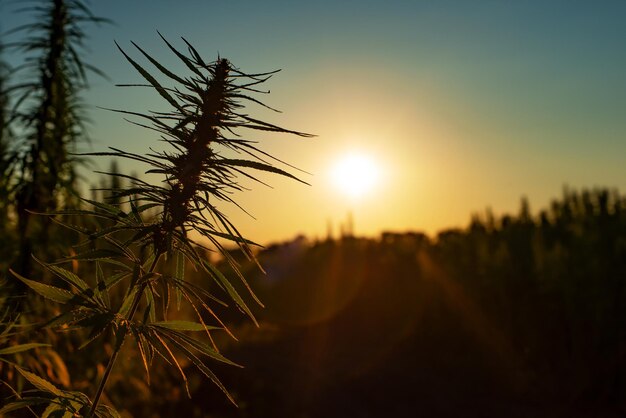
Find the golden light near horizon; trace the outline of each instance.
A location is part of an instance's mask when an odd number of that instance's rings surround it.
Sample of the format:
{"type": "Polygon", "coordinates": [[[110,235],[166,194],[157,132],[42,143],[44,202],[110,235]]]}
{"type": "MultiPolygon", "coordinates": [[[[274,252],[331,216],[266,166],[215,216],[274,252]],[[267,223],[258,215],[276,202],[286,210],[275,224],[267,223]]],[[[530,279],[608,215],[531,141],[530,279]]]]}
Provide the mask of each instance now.
{"type": "Polygon", "coordinates": [[[351,198],[359,198],[369,193],[378,185],[380,178],[380,167],[372,158],[364,154],[352,153],[344,156],[337,160],[332,168],[331,175],[331,179],[335,187],[342,193],[351,198]]]}

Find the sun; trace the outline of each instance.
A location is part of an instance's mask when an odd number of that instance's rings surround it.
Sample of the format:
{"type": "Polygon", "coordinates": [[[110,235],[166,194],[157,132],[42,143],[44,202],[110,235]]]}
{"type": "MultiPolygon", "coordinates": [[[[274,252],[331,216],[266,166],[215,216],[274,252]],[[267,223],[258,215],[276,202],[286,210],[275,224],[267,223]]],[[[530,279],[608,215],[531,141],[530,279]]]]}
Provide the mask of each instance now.
{"type": "Polygon", "coordinates": [[[344,156],[337,161],[333,167],[331,173],[331,179],[337,189],[341,192],[352,198],[359,198],[372,191],[378,183],[380,175],[379,167],[371,157],[363,154],[352,153],[344,156]]]}

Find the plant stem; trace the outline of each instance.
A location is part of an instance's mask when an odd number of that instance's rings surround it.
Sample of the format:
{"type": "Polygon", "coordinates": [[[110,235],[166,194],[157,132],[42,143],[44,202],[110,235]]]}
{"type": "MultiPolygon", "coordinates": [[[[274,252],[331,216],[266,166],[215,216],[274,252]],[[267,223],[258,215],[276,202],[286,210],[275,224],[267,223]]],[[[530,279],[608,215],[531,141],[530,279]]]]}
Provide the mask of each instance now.
{"type": "MultiPolygon", "coordinates": [[[[90,409],[85,418],[91,418],[94,414],[96,410],[108,379],[122,346],[127,334],[128,328],[124,327],[121,332],[114,351],[109,360],[95,395],[90,409]]],[[[130,320],[134,317],[148,282],[144,281],[140,286],[139,290],[135,295],[130,309],[126,319],[130,320]]],[[[158,253],[155,257],[149,270],[148,273],[152,273],[162,253],[158,253]]]]}

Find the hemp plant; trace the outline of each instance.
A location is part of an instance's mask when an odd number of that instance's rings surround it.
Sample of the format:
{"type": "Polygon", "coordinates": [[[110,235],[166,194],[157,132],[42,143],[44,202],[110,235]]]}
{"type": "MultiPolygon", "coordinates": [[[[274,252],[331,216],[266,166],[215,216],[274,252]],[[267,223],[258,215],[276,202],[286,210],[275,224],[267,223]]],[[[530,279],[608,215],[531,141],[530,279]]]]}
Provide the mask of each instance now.
{"type": "MultiPolygon", "coordinates": [[[[258,148],[257,143],[242,135],[243,130],[293,134],[304,138],[311,135],[286,129],[254,118],[243,112],[245,102],[266,106],[252,96],[263,92],[257,88],[275,73],[245,74],[223,58],[210,62],[204,60],[193,46],[184,39],[187,51],[181,52],[161,36],[165,44],[189,71],[189,75],[181,76],[170,70],[134,43],[139,52],[170,85],[165,85],[118,46],[123,55],[146,81],[172,109],[167,112],[138,112],[114,110],[139,119],[135,123],[157,132],[170,149],[163,151],[151,151],[142,155],[115,148],[86,155],[122,158],[147,165],[146,173],[162,175],[163,183],[153,184],[138,177],[115,173],[108,174],[124,178],[128,186],[110,191],[116,204],[83,199],[88,209],[58,211],[50,215],[89,217],[99,221],[100,226],[92,229],[61,221],[63,225],[85,236],[79,253],[53,263],[39,263],[65,286],[54,286],[13,273],[20,280],[43,297],[64,305],[64,311],[49,322],[47,326],[75,329],[87,328],[90,333],[83,346],[99,338],[112,337],[113,350],[92,398],[77,392],[64,391],[27,371],[19,371],[38,390],[7,405],[0,412],[47,403],[45,416],[118,416],[113,408],[101,404],[100,400],[123,344],[129,339],[133,339],[149,380],[152,358],[160,357],[179,371],[186,386],[187,380],[179,359],[183,357],[216,385],[235,403],[209,366],[211,361],[234,364],[220,354],[212,338],[213,331],[222,330],[232,335],[215,309],[224,302],[207,286],[185,280],[185,267],[190,266],[202,272],[223,295],[256,322],[250,309],[236,287],[207,258],[209,246],[217,249],[237,273],[240,280],[245,284],[236,262],[225,248],[225,242],[235,243],[250,259],[255,259],[251,247],[255,244],[244,237],[219,208],[220,203],[238,204],[232,194],[243,190],[238,176],[257,179],[255,172],[264,171],[299,180],[293,175],[273,164],[280,161],[258,148]],[[167,320],[173,298],[178,306],[185,301],[196,315],[193,320],[167,320]],[[93,262],[93,277],[82,277],[62,267],[63,263],[93,262]],[[166,260],[171,260],[175,268],[167,268],[166,260]],[[123,297],[116,302],[114,296],[121,291],[123,297]]],[[[251,298],[260,304],[246,283],[251,298]]]]}
{"type": "Polygon", "coordinates": [[[63,207],[69,207],[76,191],[76,163],[81,161],[75,155],[78,144],[87,140],[85,107],[80,95],[88,88],[88,72],[104,76],[100,70],[84,61],[86,35],[85,25],[107,23],[108,19],[94,16],[83,0],[33,0],[25,3],[19,11],[31,14],[33,21],[13,29],[11,33],[21,35],[21,39],[6,45],[13,51],[25,55],[24,62],[13,70],[17,75],[15,84],[9,87],[13,103],[11,115],[12,123],[18,127],[11,149],[12,170],[14,178],[10,197],[14,204],[19,244],[19,259],[13,263],[13,268],[23,275],[29,275],[33,271],[31,253],[45,256],[51,253],[48,249],[54,245],[48,241],[51,223],[45,218],[33,218],[33,212],[51,212],[63,207]]]}

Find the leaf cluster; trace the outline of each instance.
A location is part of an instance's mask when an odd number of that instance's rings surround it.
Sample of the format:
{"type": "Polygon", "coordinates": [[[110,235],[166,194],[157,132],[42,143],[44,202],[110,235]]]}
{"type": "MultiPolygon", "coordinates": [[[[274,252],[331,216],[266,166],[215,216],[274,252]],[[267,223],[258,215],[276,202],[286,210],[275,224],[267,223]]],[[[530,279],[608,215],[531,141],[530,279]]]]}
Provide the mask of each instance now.
{"type": "MultiPolygon", "coordinates": [[[[137,45],[137,49],[171,86],[166,86],[120,48],[121,52],[147,83],[142,85],[154,89],[171,107],[171,111],[143,113],[115,110],[139,119],[136,123],[159,133],[160,137],[170,148],[164,151],[151,151],[145,155],[127,152],[116,148],[86,155],[122,158],[147,165],[146,172],[163,176],[162,184],[152,184],[138,177],[112,172],[107,175],[124,180],[127,185],[108,190],[111,202],[82,199],[82,208],[48,212],[51,219],[84,238],[76,247],[78,252],[51,264],[36,260],[56,282],[46,283],[12,272],[20,282],[46,299],[64,306],[63,311],[47,323],[47,327],[65,330],[88,330],[82,348],[99,338],[113,338],[113,351],[86,416],[108,413],[98,403],[126,337],[133,337],[149,381],[151,364],[156,356],[178,370],[186,385],[185,364],[191,364],[235,402],[209,366],[212,361],[237,366],[220,354],[212,334],[222,331],[233,336],[217,312],[231,302],[256,322],[245,300],[249,296],[260,304],[239,270],[237,263],[225,246],[229,243],[237,245],[250,260],[254,260],[253,243],[243,236],[220,209],[220,204],[237,204],[233,196],[244,189],[237,180],[242,176],[256,180],[259,170],[299,180],[294,175],[274,164],[282,162],[262,151],[254,141],[242,136],[241,130],[294,134],[303,138],[311,135],[280,127],[248,116],[243,110],[245,102],[263,104],[251,95],[262,92],[256,88],[275,73],[245,74],[221,57],[212,62],[204,61],[194,47],[184,40],[188,50],[184,54],[163,38],[167,47],[190,71],[190,76],[182,77],[169,70],[137,45]],[[207,253],[216,249],[225,258],[249,292],[248,296],[240,294],[233,283],[208,260],[207,253]],[[202,272],[210,280],[204,285],[184,280],[187,266],[202,272]],[[172,318],[174,301],[178,312],[183,302],[195,316],[194,320],[172,318]],[[81,271],[64,267],[67,263],[93,266],[81,271]],[[93,219],[92,227],[85,227],[85,222],[73,222],[85,218],[93,219]],[[217,289],[224,301],[212,289],[217,289]]],[[[46,391],[50,410],[84,414],[80,410],[88,405],[80,395],[55,390],[49,382],[46,386],[25,371],[23,376],[38,389],[36,396],[25,396],[4,408],[10,408],[44,402],[39,394],[46,391]]]]}
{"type": "MultiPolygon", "coordinates": [[[[0,409],[0,415],[21,409],[27,408],[34,414],[35,414],[31,407],[42,405],[46,406],[41,415],[42,418],[69,418],[81,416],[92,407],[90,399],[83,393],[75,391],[68,391],[60,389],[46,380],[24,369],[17,367],[18,372],[35,388],[22,394],[15,394],[17,399],[0,409]]],[[[94,416],[100,418],[119,418],[121,417],[115,409],[105,405],[100,405],[96,408],[94,416]]]]}
{"type": "Polygon", "coordinates": [[[84,62],[82,57],[85,51],[85,24],[100,24],[109,20],[94,16],[82,0],[38,0],[29,2],[16,12],[28,13],[33,20],[8,32],[9,36],[19,36],[18,40],[6,44],[6,48],[24,56],[23,63],[11,69],[18,81],[5,89],[4,94],[12,100],[6,124],[14,127],[15,134],[7,151],[6,178],[11,179],[9,191],[16,203],[19,220],[24,223],[29,211],[41,212],[56,209],[61,200],[59,194],[64,193],[63,199],[67,200],[74,190],[76,178],[75,163],[82,161],[70,155],[76,148],[78,143],[87,139],[85,106],[79,93],[87,87],[87,72],[103,75],[100,70],[84,62]]]}

